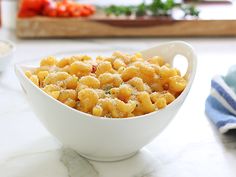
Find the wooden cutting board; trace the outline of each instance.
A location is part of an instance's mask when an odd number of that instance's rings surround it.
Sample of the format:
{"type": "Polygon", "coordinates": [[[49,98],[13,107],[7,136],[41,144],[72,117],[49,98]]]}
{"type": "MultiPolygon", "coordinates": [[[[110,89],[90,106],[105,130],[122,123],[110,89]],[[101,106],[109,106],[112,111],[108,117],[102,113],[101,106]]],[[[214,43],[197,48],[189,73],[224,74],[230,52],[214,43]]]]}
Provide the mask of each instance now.
{"type": "Polygon", "coordinates": [[[99,13],[89,18],[52,18],[44,17],[22,18],[17,18],[17,28],[16,32],[18,37],[25,38],[53,38],[76,37],[161,37],[198,36],[236,36],[236,6],[232,4],[219,4],[217,5],[207,4],[197,6],[201,11],[198,19],[178,17],[178,12],[174,13],[173,17],[148,17],[142,18],[128,17],[109,17],[99,13]]]}

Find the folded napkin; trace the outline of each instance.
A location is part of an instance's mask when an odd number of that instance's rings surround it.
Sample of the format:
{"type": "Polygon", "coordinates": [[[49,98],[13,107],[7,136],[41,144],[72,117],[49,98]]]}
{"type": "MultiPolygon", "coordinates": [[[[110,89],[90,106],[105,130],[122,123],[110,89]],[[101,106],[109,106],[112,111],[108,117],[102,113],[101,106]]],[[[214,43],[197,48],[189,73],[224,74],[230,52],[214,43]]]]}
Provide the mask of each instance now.
{"type": "Polygon", "coordinates": [[[215,76],[211,81],[211,92],[206,101],[205,108],[206,115],[207,115],[210,120],[214,123],[221,133],[225,133],[232,129],[236,129],[236,65],[232,67],[231,67],[228,72],[226,76],[215,76]]]}

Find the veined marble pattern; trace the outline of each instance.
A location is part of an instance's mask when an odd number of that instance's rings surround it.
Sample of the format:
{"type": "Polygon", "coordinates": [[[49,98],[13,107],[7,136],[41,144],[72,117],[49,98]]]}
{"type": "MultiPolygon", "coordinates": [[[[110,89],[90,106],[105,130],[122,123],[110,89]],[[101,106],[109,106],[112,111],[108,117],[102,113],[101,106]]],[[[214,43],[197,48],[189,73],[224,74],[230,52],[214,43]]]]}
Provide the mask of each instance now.
{"type": "Polygon", "coordinates": [[[220,135],[217,130],[213,127],[204,114],[204,102],[209,92],[210,86],[210,79],[215,74],[224,74],[230,65],[235,64],[236,48],[236,39],[220,38],[205,39],[195,38],[180,39],[191,43],[195,48],[198,54],[199,60],[197,76],[192,89],[185,103],[171,124],[151,143],[134,156],[126,160],[115,162],[101,162],[91,161],[84,158],[71,149],[64,149],[60,142],[50,135],[47,130],[43,127],[31,110],[25,98],[14,73],[13,66],[15,63],[36,61],[44,56],[52,54],[60,54],[78,52],[82,52],[93,55],[102,54],[109,54],[115,50],[119,50],[125,52],[132,52],[144,49],[172,39],[149,38],[147,39],[86,39],[22,40],[15,38],[14,31],[10,31],[5,29],[0,29],[0,37],[12,40],[16,45],[16,51],[14,57],[6,71],[0,74],[0,177],[212,177],[236,177],[236,132],[232,132],[227,135],[220,135]]]}

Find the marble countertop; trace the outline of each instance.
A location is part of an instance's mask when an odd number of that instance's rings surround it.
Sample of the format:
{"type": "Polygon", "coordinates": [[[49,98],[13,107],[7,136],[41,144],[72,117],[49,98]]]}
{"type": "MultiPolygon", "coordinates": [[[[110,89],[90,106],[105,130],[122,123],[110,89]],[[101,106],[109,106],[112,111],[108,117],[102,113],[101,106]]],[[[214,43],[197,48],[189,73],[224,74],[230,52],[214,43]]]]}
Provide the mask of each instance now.
{"type": "Polygon", "coordinates": [[[71,149],[63,149],[61,144],[46,130],[38,120],[27,103],[14,73],[13,65],[19,62],[37,60],[46,55],[72,52],[87,53],[94,55],[102,53],[106,55],[115,50],[126,52],[138,51],[158,44],[162,42],[173,40],[168,38],[130,39],[69,39],[21,40],[16,38],[13,31],[5,29],[0,29],[0,38],[12,40],[16,45],[16,51],[14,57],[6,71],[0,74],[0,176],[3,177],[212,177],[236,177],[236,133],[233,132],[227,135],[220,135],[208,120],[204,113],[204,103],[210,88],[210,80],[213,75],[218,74],[224,74],[230,65],[235,64],[236,48],[236,40],[228,38],[197,38],[173,39],[176,40],[184,40],[193,45],[198,54],[198,66],[197,75],[194,84],[186,101],[171,124],[151,143],[144,148],[136,155],[129,159],[123,161],[106,163],[102,162],[89,161],[83,158],[71,149]]]}

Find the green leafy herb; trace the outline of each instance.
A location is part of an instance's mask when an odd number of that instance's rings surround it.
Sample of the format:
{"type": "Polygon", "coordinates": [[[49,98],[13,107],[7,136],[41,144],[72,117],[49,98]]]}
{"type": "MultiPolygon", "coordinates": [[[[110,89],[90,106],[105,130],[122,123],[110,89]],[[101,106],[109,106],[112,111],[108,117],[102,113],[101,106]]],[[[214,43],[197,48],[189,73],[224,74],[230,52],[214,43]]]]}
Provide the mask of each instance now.
{"type": "Polygon", "coordinates": [[[189,15],[190,16],[197,16],[195,17],[199,16],[200,11],[193,6],[183,6],[182,9],[184,12],[186,17],[187,16],[189,15]]]}
{"type": "Polygon", "coordinates": [[[146,15],[146,11],[147,13],[146,8],[146,7],[145,3],[140,3],[142,4],[138,5],[136,11],[135,10],[136,16],[142,16],[146,15]]]}
{"type": "Polygon", "coordinates": [[[106,8],[105,7],[105,12],[108,16],[109,15],[113,14],[117,16],[121,15],[125,15],[128,16],[132,14],[133,12],[133,7],[131,6],[118,6],[112,5],[110,6],[106,8]]]}
{"type": "Polygon", "coordinates": [[[105,13],[108,15],[113,15],[111,14],[118,16],[122,15],[131,16],[129,15],[143,16],[147,15],[152,16],[166,16],[170,15],[172,10],[175,8],[177,8],[183,11],[185,16],[199,16],[199,10],[198,10],[193,6],[192,5],[180,4],[175,3],[174,0],[165,0],[167,1],[159,0],[153,0],[152,3],[148,4],[144,3],[146,2],[144,1],[140,4],[136,6],[126,6],[112,5],[108,7],[105,7],[105,13]]]}

